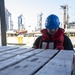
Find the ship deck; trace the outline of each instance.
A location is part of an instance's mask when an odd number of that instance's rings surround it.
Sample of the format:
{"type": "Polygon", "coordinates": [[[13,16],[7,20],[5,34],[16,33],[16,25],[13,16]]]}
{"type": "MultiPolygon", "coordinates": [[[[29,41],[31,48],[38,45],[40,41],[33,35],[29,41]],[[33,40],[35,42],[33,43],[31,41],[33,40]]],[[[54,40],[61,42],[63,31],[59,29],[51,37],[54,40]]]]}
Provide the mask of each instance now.
{"type": "Polygon", "coordinates": [[[21,48],[14,46],[0,46],[0,75],[73,75],[74,65],[75,61],[74,60],[74,51],[66,50],[60,50],[62,51],[55,50],[46,49],[48,50],[41,49],[27,48],[21,48]]]}

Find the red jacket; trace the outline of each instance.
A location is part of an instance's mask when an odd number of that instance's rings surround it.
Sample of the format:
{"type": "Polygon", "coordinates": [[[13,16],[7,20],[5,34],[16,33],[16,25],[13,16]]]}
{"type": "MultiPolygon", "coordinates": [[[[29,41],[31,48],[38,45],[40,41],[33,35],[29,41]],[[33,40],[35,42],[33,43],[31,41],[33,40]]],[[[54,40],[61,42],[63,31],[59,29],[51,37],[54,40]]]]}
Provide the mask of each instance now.
{"type": "MultiPolygon", "coordinates": [[[[55,48],[56,49],[60,50],[64,50],[64,45],[63,47],[64,39],[64,30],[60,28],[58,30],[54,35],[50,36],[49,37],[48,33],[46,29],[41,30],[42,36],[41,43],[40,41],[39,47],[40,49],[40,44],[42,44],[42,42],[46,41],[50,41],[54,42],[55,48]]],[[[47,42],[46,47],[47,50],[49,47],[49,42],[47,42]]]]}

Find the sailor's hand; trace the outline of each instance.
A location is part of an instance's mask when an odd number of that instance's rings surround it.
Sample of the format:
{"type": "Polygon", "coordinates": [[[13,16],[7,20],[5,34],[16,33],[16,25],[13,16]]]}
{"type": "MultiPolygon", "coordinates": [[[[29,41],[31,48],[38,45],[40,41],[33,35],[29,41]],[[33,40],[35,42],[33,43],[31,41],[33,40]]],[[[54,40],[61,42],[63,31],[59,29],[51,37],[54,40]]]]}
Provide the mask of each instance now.
{"type": "Polygon", "coordinates": [[[59,50],[63,49],[62,48],[61,46],[58,46],[54,49],[59,50]]]}

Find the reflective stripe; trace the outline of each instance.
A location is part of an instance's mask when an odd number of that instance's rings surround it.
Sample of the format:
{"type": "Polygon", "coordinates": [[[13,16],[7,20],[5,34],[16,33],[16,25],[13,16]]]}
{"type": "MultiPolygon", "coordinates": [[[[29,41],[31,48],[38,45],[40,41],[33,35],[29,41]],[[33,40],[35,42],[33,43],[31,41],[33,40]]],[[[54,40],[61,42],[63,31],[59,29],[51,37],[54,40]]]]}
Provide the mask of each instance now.
{"type": "Polygon", "coordinates": [[[46,49],[46,47],[47,43],[46,42],[42,42],[42,49],[46,49]]]}
{"type": "MultiPolygon", "coordinates": [[[[54,42],[50,42],[49,45],[48,49],[49,48],[50,49],[54,49],[54,42]]],[[[42,42],[42,49],[46,49],[47,43],[48,42],[42,42]]]]}
{"type": "Polygon", "coordinates": [[[49,45],[49,49],[54,49],[54,42],[50,42],[49,45]]]}

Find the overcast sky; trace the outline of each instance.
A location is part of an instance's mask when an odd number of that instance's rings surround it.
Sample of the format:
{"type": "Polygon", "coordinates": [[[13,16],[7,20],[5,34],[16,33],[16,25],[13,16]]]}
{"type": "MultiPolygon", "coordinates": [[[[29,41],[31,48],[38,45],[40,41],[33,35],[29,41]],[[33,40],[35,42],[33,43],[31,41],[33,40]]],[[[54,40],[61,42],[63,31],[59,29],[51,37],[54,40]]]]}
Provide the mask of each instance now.
{"type": "Polygon", "coordinates": [[[69,20],[70,22],[75,21],[75,0],[5,0],[5,6],[9,11],[12,15],[12,19],[14,26],[14,28],[17,28],[18,17],[20,14],[24,14],[23,15],[25,18],[25,25],[27,26],[31,25],[33,27],[37,25],[37,14],[40,14],[42,11],[43,15],[42,18],[43,16],[43,25],[44,27],[45,20],[47,16],[51,14],[56,14],[59,18],[61,22],[62,18],[61,20],[62,16],[61,15],[62,9],[60,9],[60,6],[63,5],[67,4],[69,8],[68,12],[69,14],[69,18],[70,16],[69,20]]]}

